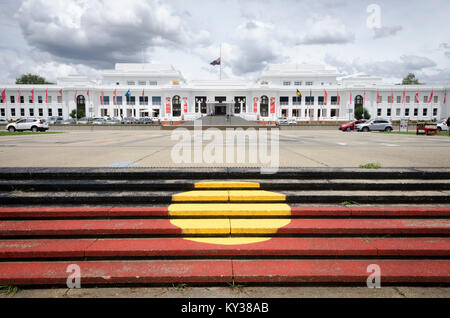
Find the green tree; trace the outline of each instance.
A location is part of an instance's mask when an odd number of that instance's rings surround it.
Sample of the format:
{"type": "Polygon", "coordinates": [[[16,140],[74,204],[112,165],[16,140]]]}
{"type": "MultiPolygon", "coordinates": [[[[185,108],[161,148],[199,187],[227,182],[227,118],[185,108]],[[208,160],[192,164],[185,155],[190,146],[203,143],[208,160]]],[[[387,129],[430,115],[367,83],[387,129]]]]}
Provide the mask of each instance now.
{"type": "Polygon", "coordinates": [[[359,120],[364,119],[369,120],[371,117],[369,113],[366,109],[361,106],[357,107],[356,106],[355,113],[355,119],[359,120]]]}
{"type": "Polygon", "coordinates": [[[50,84],[54,84],[49,82],[48,82],[42,77],[38,75],[30,74],[23,74],[21,77],[16,79],[16,84],[34,84],[41,85],[50,84]]]}
{"type": "Polygon", "coordinates": [[[75,109],[71,112],[70,117],[73,118],[78,118],[78,119],[86,117],[85,116],[85,112],[82,110],[75,110],[75,109]]]}
{"type": "Polygon", "coordinates": [[[402,84],[403,85],[421,85],[418,78],[417,79],[414,73],[410,73],[403,79],[402,84]]]}

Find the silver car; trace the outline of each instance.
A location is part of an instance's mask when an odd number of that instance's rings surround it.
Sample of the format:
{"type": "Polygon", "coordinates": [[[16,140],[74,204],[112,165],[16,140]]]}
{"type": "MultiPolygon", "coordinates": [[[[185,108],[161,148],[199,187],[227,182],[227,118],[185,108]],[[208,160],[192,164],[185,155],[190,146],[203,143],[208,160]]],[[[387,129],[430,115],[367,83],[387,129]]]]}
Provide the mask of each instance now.
{"type": "Polygon", "coordinates": [[[448,130],[448,126],[446,124],[446,120],[441,120],[437,122],[437,125],[438,131],[446,131],[448,130]]]}
{"type": "Polygon", "coordinates": [[[389,132],[393,131],[393,126],[391,121],[390,120],[382,119],[373,119],[363,123],[357,124],[354,128],[358,131],[368,132],[371,131],[384,131],[389,132]]]}

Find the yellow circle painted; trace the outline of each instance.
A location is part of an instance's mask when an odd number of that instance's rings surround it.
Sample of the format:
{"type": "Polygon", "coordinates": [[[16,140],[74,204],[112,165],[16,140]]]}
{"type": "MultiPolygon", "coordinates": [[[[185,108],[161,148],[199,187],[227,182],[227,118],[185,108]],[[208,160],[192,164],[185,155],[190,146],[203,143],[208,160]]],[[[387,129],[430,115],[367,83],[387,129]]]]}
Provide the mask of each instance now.
{"type": "MultiPolygon", "coordinates": [[[[282,216],[290,216],[290,207],[286,204],[281,204],[285,199],[284,195],[268,191],[254,190],[224,190],[218,191],[191,191],[174,195],[173,201],[178,203],[169,207],[169,216],[201,216],[204,212],[205,218],[198,219],[170,219],[171,224],[181,228],[184,235],[205,235],[210,237],[188,237],[184,239],[196,242],[219,245],[235,245],[252,244],[267,241],[271,239],[270,235],[276,234],[278,230],[291,222],[290,218],[274,218],[282,216]],[[228,218],[235,215],[244,216],[248,214],[249,218],[233,219],[228,218]],[[245,201],[245,204],[231,203],[229,201],[245,201]],[[221,200],[229,202],[210,204],[221,200]],[[260,201],[270,201],[261,205],[260,201]],[[273,200],[279,203],[268,203],[273,200]],[[235,237],[231,235],[241,235],[241,237],[235,237]],[[256,218],[262,215],[266,218],[256,218]],[[275,217],[272,219],[266,219],[271,216],[275,217]],[[195,203],[181,203],[184,202],[197,202],[195,203]],[[223,200],[226,196],[229,200],[223,200]],[[249,234],[253,237],[245,237],[249,234]],[[211,218],[212,216],[221,218],[211,218]]],[[[219,182],[217,188],[227,185],[219,182]]]]}

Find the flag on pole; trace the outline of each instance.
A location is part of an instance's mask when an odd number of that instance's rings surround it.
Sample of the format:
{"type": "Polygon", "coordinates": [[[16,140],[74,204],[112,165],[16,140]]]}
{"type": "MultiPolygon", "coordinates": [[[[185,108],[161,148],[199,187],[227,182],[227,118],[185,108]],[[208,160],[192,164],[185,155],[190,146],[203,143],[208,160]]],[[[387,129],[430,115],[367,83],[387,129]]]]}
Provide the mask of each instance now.
{"type": "Polygon", "coordinates": [[[394,93],[392,88],[391,93],[391,104],[395,103],[394,102],[394,93]]]}
{"type": "Polygon", "coordinates": [[[428,102],[429,103],[431,103],[433,98],[434,90],[432,89],[428,102]]]}
{"type": "Polygon", "coordinates": [[[101,105],[105,104],[104,103],[104,92],[102,89],[101,94],[101,105]]]}
{"type": "Polygon", "coordinates": [[[59,92],[61,96],[61,104],[63,101],[63,90],[61,89],[60,88],[59,92]]]}
{"type": "Polygon", "coordinates": [[[22,102],[21,101],[21,92],[19,87],[18,92],[18,103],[22,102]]]}
{"type": "Polygon", "coordinates": [[[339,91],[337,91],[337,105],[340,105],[340,98],[339,91]]]}
{"type": "Polygon", "coordinates": [[[2,103],[6,103],[6,90],[5,88],[2,92],[2,103]]]}
{"type": "Polygon", "coordinates": [[[221,65],[221,59],[219,56],[219,58],[210,63],[210,65],[214,66],[219,65],[221,65]]]}
{"type": "Polygon", "coordinates": [[[420,102],[419,99],[419,89],[418,89],[415,96],[417,104],[418,103],[420,102]]]}
{"type": "Polygon", "coordinates": [[[142,94],[143,99],[145,96],[145,91],[143,89],[142,94]]]}
{"type": "Polygon", "coordinates": [[[297,96],[301,98],[301,96],[302,96],[300,91],[297,89],[297,96]]]}
{"type": "Polygon", "coordinates": [[[381,103],[380,102],[380,97],[379,90],[377,90],[377,104],[381,103]]]}
{"type": "Polygon", "coordinates": [[[46,89],[46,94],[45,99],[46,105],[48,102],[48,89],[46,89]]]}
{"type": "Polygon", "coordinates": [[[447,90],[445,90],[444,100],[444,104],[448,103],[447,102],[447,90]]]}
{"type": "Polygon", "coordinates": [[[32,103],[34,103],[34,89],[31,90],[32,103]]]}
{"type": "Polygon", "coordinates": [[[114,93],[114,103],[116,106],[117,102],[117,90],[115,89],[113,93],[114,93]]]}
{"type": "Polygon", "coordinates": [[[328,91],[324,90],[324,104],[327,105],[328,95],[327,96],[327,92],[328,91]]]}
{"type": "Polygon", "coordinates": [[[402,102],[404,105],[406,98],[406,92],[404,89],[403,93],[403,97],[402,102]]]}
{"type": "Polygon", "coordinates": [[[128,99],[130,96],[130,88],[125,94],[125,95],[128,99]]]}
{"type": "Polygon", "coordinates": [[[363,106],[365,106],[366,96],[366,91],[364,91],[363,102],[363,106]]]}

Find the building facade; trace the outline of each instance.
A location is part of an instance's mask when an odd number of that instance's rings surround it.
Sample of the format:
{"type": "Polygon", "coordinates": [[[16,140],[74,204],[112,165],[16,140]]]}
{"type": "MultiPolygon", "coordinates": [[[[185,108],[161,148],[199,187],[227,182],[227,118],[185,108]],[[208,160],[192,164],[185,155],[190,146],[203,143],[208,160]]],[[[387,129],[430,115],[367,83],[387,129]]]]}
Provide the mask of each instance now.
{"type": "Polygon", "coordinates": [[[1,87],[0,118],[14,120],[23,117],[39,117],[46,118],[56,116],[67,119],[74,109],[82,110],[87,117],[136,118],[146,117],[157,118],[163,121],[188,121],[212,114],[219,115],[229,114],[253,121],[275,121],[282,116],[300,122],[320,122],[347,121],[353,119],[356,107],[364,106],[373,118],[421,120],[437,120],[450,117],[450,106],[445,98],[450,85],[384,85],[382,78],[367,76],[353,76],[338,79],[339,75],[337,71],[320,65],[269,65],[255,81],[233,80],[186,80],[181,73],[169,65],[139,64],[126,64],[118,63],[113,70],[104,71],[102,81],[82,76],[70,76],[57,79],[57,85],[13,85],[1,87]]]}

